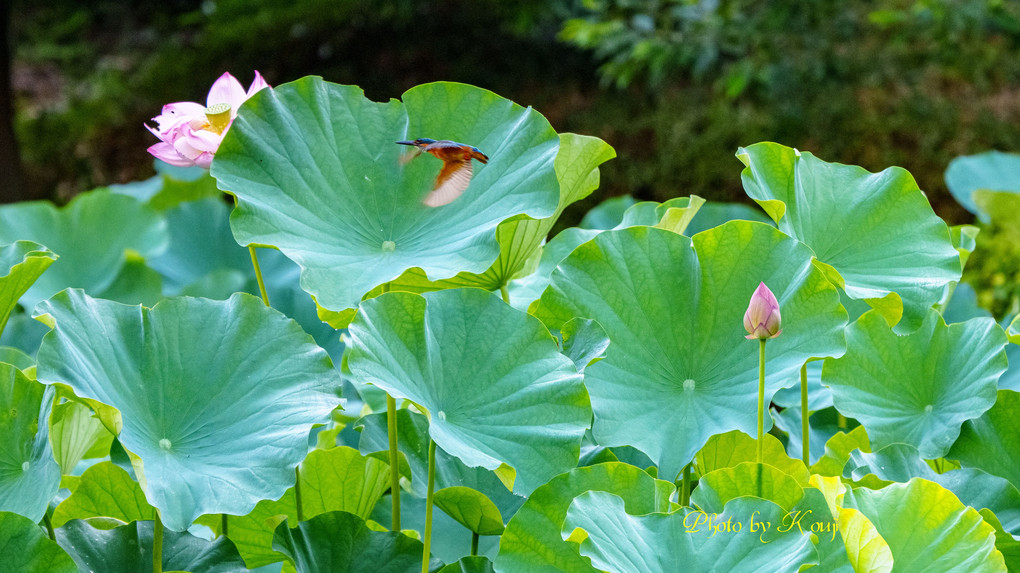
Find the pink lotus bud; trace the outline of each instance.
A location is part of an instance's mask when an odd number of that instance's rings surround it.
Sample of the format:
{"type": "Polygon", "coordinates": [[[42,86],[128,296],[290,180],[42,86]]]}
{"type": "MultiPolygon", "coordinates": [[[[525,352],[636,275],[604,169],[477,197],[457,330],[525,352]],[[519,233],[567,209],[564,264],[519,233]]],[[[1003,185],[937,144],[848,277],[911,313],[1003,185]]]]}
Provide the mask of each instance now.
{"type": "Polygon", "coordinates": [[[782,332],[780,328],[781,324],[780,308],[777,299],[767,286],[762,281],[752,295],[743,321],[745,329],[750,334],[745,337],[749,339],[767,339],[774,338],[782,332]]]}
{"type": "Polygon", "coordinates": [[[208,169],[224,135],[229,128],[241,104],[260,90],[269,86],[256,70],[254,81],[246,92],[238,80],[228,73],[221,75],[210,89],[205,106],[192,102],[178,102],[165,105],[161,114],[153,119],[157,127],[146,126],[161,142],[148,148],[149,153],[161,160],[174,166],[189,166],[196,165],[208,169]]]}

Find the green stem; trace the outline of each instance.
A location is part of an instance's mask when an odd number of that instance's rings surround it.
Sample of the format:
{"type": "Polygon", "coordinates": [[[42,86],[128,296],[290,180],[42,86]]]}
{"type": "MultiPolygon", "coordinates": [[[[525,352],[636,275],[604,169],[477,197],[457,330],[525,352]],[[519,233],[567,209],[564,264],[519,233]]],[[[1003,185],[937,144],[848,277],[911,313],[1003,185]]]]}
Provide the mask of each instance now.
{"type": "Polygon", "coordinates": [[[690,481],[691,463],[689,463],[683,468],[681,494],[681,506],[685,507],[690,505],[690,481]]]}
{"type": "Polygon", "coordinates": [[[43,517],[43,521],[47,531],[49,538],[53,541],[55,541],[55,534],[50,517],[48,513],[44,513],[43,517]]]}
{"type": "Polygon", "coordinates": [[[502,298],[505,303],[510,304],[510,299],[509,297],[507,285],[504,283],[500,285],[500,290],[502,298]]]}
{"type": "Polygon", "coordinates": [[[225,513],[221,515],[221,536],[226,537],[228,536],[228,517],[225,513]]]}
{"type": "Polygon", "coordinates": [[[268,295],[260,268],[255,247],[250,245],[248,247],[256,277],[262,299],[266,306],[270,306],[268,295]]]}
{"type": "Polygon", "coordinates": [[[943,468],[943,458],[939,458],[934,460],[935,465],[938,473],[940,474],[944,473],[943,468]]]}
{"type": "MultiPolygon", "coordinates": [[[[261,298],[266,306],[270,306],[269,300],[257,256],[255,247],[250,245],[248,247],[253,267],[260,292],[261,298]]],[[[235,207],[235,209],[238,205],[238,200],[236,195],[232,195],[235,207]]]]}
{"type": "Polygon", "coordinates": [[[845,416],[837,411],[837,426],[839,430],[846,430],[848,426],[847,420],[845,416]]]}
{"type": "Polygon", "coordinates": [[[162,557],[163,531],[164,527],[161,521],[158,510],[154,511],[154,528],[153,535],[152,558],[152,565],[153,573],[162,573],[162,557]]]}
{"type": "Polygon", "coordinates": [[[477,556],[478,554],[479,534],[476,532],[472,532],[472,536],[471,549],[470,556],[477,556]]]}
{"type": "Polygon", "coordinates": [[[398,438],[397,434],[398,428],[397,419],[396,402],[394,398],[387,394],[387,414],[389,449],[389,464],[390,462],[392,513],[391,530],[398,533],[401,529],[399,469],[398,446],[398,438]]]}
{"type": "Polygon", "coordinates": [[[758,409],[757,424],[757,464],[763,464],[763,451],[764,441],[763,437],[764,415],[765,370],[765,347],[767,339],[760,339],[759,363],[758,409]]]}
{"type": "Polygon", "coordinates": [[[802,423],[802,456],[805,466],[810,467],[809,432],[808,390],[807,381],[807,363],[805,362],[800,371],[801,383],[801,401],[802,423]]]}
{"type": "Polygon", "coordinates": [[[428,470],[428,480],[426,502],[426,518],[423,539],[423,554],[422,573],[428,573],[428,569],[430,558],[430,546],[432,530],[432,518],[434,495],[435,469],[435,459],[436,445],[434,440],[430,439],[429,447],[428,470]]]}
{"type": "Polygon", "coordinates": [[[300,474],[299,465],[295,467],[295,490],[296,512],[296,516],[299,523],[304,520],[300,482],[300,474]]]}

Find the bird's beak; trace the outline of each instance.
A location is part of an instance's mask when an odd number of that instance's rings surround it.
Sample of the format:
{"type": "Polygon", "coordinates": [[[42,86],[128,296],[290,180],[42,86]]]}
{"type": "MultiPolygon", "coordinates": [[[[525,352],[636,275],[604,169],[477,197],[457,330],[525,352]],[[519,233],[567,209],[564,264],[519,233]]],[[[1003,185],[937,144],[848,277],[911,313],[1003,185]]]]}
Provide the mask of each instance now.
{"type": "Polygon", "coordinates": [[[415,142],[413,141],[398,141],[397,144],[407,145],[411,146],[415,146],[415,142]]]}

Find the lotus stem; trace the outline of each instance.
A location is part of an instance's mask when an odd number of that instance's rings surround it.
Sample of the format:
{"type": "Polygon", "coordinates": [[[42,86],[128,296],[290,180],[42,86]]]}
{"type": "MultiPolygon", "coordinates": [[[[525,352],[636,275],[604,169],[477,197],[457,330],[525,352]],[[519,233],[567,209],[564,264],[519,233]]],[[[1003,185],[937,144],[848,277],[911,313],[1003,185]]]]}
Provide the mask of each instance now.
{"type": "Polygon", "coordinates": [[[847,429],[848,425],[846,417],[841,413],[837,412],[837,426],[839,430],[844,431],[847,429]]]}
{"type": "Polygon", "coordinates": [[[805,362],[800,371],[801,393],[802,432],[802,456],[805,466],[810,467],[809,430],[808,394],[807,377],[807,362],[805,362]]]}
{"type": "Polygon", "coordinates": [[[757,462],[759,465],[763,463],[763,458],[764,440],[763,435],[764,417],[765,369],[765,349],[767,338],[760,339],[759,363],[758,409],[757,424],[757,462]]]}
{"type": "Polygon", "coordinates": [[[681,497],[680,499],[681,505],[685,507],[690,505],[690,480],[691,466],[693,462],[689,462],[684,468],[682,474],[681,497]]]}
{"type": "Polygon", "coordinates": [[[263,301],[266,306],[270,306],[268,295],[260,268],[255,247],[250,245],[248,246],[252,262],[260,292],[263,301]]]}
{"type": "Polygon", "coordinates": [[[430,546],[432,530],[432,519],[434,495],[436,445],[434,440],[430,438],[429,447],[428,470],[428,479],[426,503],[426,516],[423,540],[423,554],[422,573],[428,573],[428,567],[430,559],[430,546]]]}
{"type": "Polygon", "coordinates": [[[224,513],[221,516],[221,536],[226,537],[228,536],[228,515],[224,513]]]}
{"type": "Polygon", "coordinates": [[[295,468],[295,490],[296,512],[297,521],[300,522],[304,520],[301,491],[300,488],[300,469],[299,471],[300,463],[295,468]]]}
{"type": "Polygon", "coordinates": [[[391,530],[398,533],[401,529],[400,498],[398,443],[397,430],[398,432],[396,400],[387,393],[387,415],[390,471],[391,479],[391,490],[392,512],[391,530]]]}
{"type": "Polygon", "coordinates": [[[162,573],[162,551],[164,527],[160,518],[159,511],[155,509],[154,514],[153,547],[152,545],[152,565],[153,573],[162,573]]]}
{"type": "MultiPolygon", "coordinates": [[[[257,256],[256,250],[254,246],[249,245],[248,247],[261,297],[266,306],[270,306],[268,295],[264,282],[257,256]]],[[[235,209],[238,205],[238,200],[236,195],[233,195],[233,198],[235,209]]]]}
{"type": "Polygon", "coordinates": [[[48,537],[53,541],[55,541],[55,534],[49,514],[44,512],[43,519],[44,524],[48,534],[48,537]]]}
{"type": "Polygon", "coordinates": [[[502,283],[500,286],[500,290],[502,298],[505,303],[510,304],[510,299],[506,283],[502,283]]]}
{"type": "Polygon", "coordinates": [[[479,535],[477,532],[472,532],[472,536],[471,549],[470,556],[478,556],[479,535]]]}

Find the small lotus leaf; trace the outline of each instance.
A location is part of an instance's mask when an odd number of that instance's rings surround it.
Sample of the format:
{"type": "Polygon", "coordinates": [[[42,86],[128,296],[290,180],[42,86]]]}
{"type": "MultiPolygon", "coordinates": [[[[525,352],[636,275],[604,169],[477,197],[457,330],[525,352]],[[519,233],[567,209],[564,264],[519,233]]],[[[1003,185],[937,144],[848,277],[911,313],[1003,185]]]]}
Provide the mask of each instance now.
{"type": "Polygon", "coordinates": [[[56,494],[60,481],[60,468],[54,460],[48,437],[48,421],[54,393],[52,389],[27,378],[21,371],[6,363],[0,363],[0,461],[0,511],[17,513],[36,521],[42,519],[51,498],[56,494]]]}

